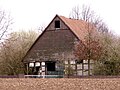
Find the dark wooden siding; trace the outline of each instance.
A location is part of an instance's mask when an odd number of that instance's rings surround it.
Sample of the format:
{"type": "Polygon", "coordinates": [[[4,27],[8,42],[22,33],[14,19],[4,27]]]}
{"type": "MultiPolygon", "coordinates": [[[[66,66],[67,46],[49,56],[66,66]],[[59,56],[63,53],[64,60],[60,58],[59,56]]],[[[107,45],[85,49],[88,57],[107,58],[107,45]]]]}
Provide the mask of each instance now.
{"type": "Polygon", "coordinates": [[[40,61],[41,60],[43,61],[45,57],[48,57],[49,60],[51,58],[52,60],[54,56],[55,57],[56,54],[57,56],[57,61],[60,57],[60,54],[67,53],[69,53],[65,55],[67,55],[73,52],[74,47],[74,43],[76,38],[75,36],[64,23],[64,21],[63,23],[60,19],[61,28],[56,30],[54,27],[54,22],[55,20],[59,20],[58,16],[57,18],[55,18],[47,28],[40,38],[38,40],[31,49],[28,53],[27,56],[26,56],[24,61],[28,61],[27,62],[34,60],[40,61]]]}

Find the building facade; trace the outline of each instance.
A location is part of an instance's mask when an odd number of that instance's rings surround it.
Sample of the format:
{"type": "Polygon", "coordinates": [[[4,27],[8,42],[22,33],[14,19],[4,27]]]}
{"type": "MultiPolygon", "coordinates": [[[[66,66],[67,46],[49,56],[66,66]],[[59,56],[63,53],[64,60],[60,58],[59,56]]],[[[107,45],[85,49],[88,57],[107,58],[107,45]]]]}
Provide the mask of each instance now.
{"type": "MultiPolygon", "coordinates": [[[[45,29],[42,33],[37,39],[31,47],[24,58],[23,61],[25,65],[27,70],[27,74],[42,75],[80,75],[88,75],[88,61],[86,60],[79,60],[75,57],[74,52],[75,44],[78,42],[83,40],[86,34],[86,22],[82,20],[79,20],[67,18],[63,16],[60,16],[56,15],[50,23],[45,29]]],[[[92,64],[94,62],[91,61],[90,63],[92,64]]],[[[92,65],[91,66],[91,71],[92,69],[92,65]]]]}

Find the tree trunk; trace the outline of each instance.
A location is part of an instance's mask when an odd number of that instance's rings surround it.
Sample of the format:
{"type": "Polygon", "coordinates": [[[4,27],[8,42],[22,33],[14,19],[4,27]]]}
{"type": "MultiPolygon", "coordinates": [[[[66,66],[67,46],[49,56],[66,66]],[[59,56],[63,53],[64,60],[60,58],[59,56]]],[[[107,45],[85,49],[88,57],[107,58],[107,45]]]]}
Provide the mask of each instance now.
{"type": "Polygon", "coordinates": [[[68,59],[68,79],[70,75],[70,61],[68,59]]]}

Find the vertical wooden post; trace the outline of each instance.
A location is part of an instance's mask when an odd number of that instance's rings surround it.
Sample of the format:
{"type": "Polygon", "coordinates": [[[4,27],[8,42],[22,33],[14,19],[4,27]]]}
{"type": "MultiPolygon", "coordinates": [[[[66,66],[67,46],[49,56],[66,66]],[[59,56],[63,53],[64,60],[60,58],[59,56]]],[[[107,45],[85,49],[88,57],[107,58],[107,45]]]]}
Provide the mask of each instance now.
{"type": "Polygon", "coordinates": [[[83,59],[82,66],[82,77],[84,74],[84,61],[83,59]]]}
{"type": "Polygon", "coordinates": [[[90,59],[88,59],[88,76],[90,76],[90,59]]]}
{"type": "Polygon", "coordinates": [[[33,74],[35,75],[36,70],[35,65],[35,61],[34,63],[34,67],[33,71],[34,69],[33,74]]]}
{"type": "Polygon", "coordinates": [[[28,76],[29,64],[29,63],[27,63],[27,74],[28,76]]]}
{"type": "Polygon", "coordinates": [[[70,60],[68,60],[68,79],[70,75],[70,60]]]}
{"type": "Polygon", "coordinates": [[[75,60],[75,65],[76,75],[77,77],[77,60],[75,60]]]}

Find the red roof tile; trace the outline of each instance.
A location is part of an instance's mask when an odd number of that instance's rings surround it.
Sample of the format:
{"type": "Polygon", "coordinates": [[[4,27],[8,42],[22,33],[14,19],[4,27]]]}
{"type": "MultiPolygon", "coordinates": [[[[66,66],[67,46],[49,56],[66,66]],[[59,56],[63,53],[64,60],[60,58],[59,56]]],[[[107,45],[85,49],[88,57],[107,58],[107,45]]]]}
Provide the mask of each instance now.
{"type": "Polygon", "coordinates": [[[64,22],[72,31],[80,40],[84,40],[85,36],[88,34],[88,30],[93,32],[94,30],[95,32],[95,28],[93,28],[93,25],[83,20],[80,20],[67,18],[63,16],[59,16],[64,22]]]}

